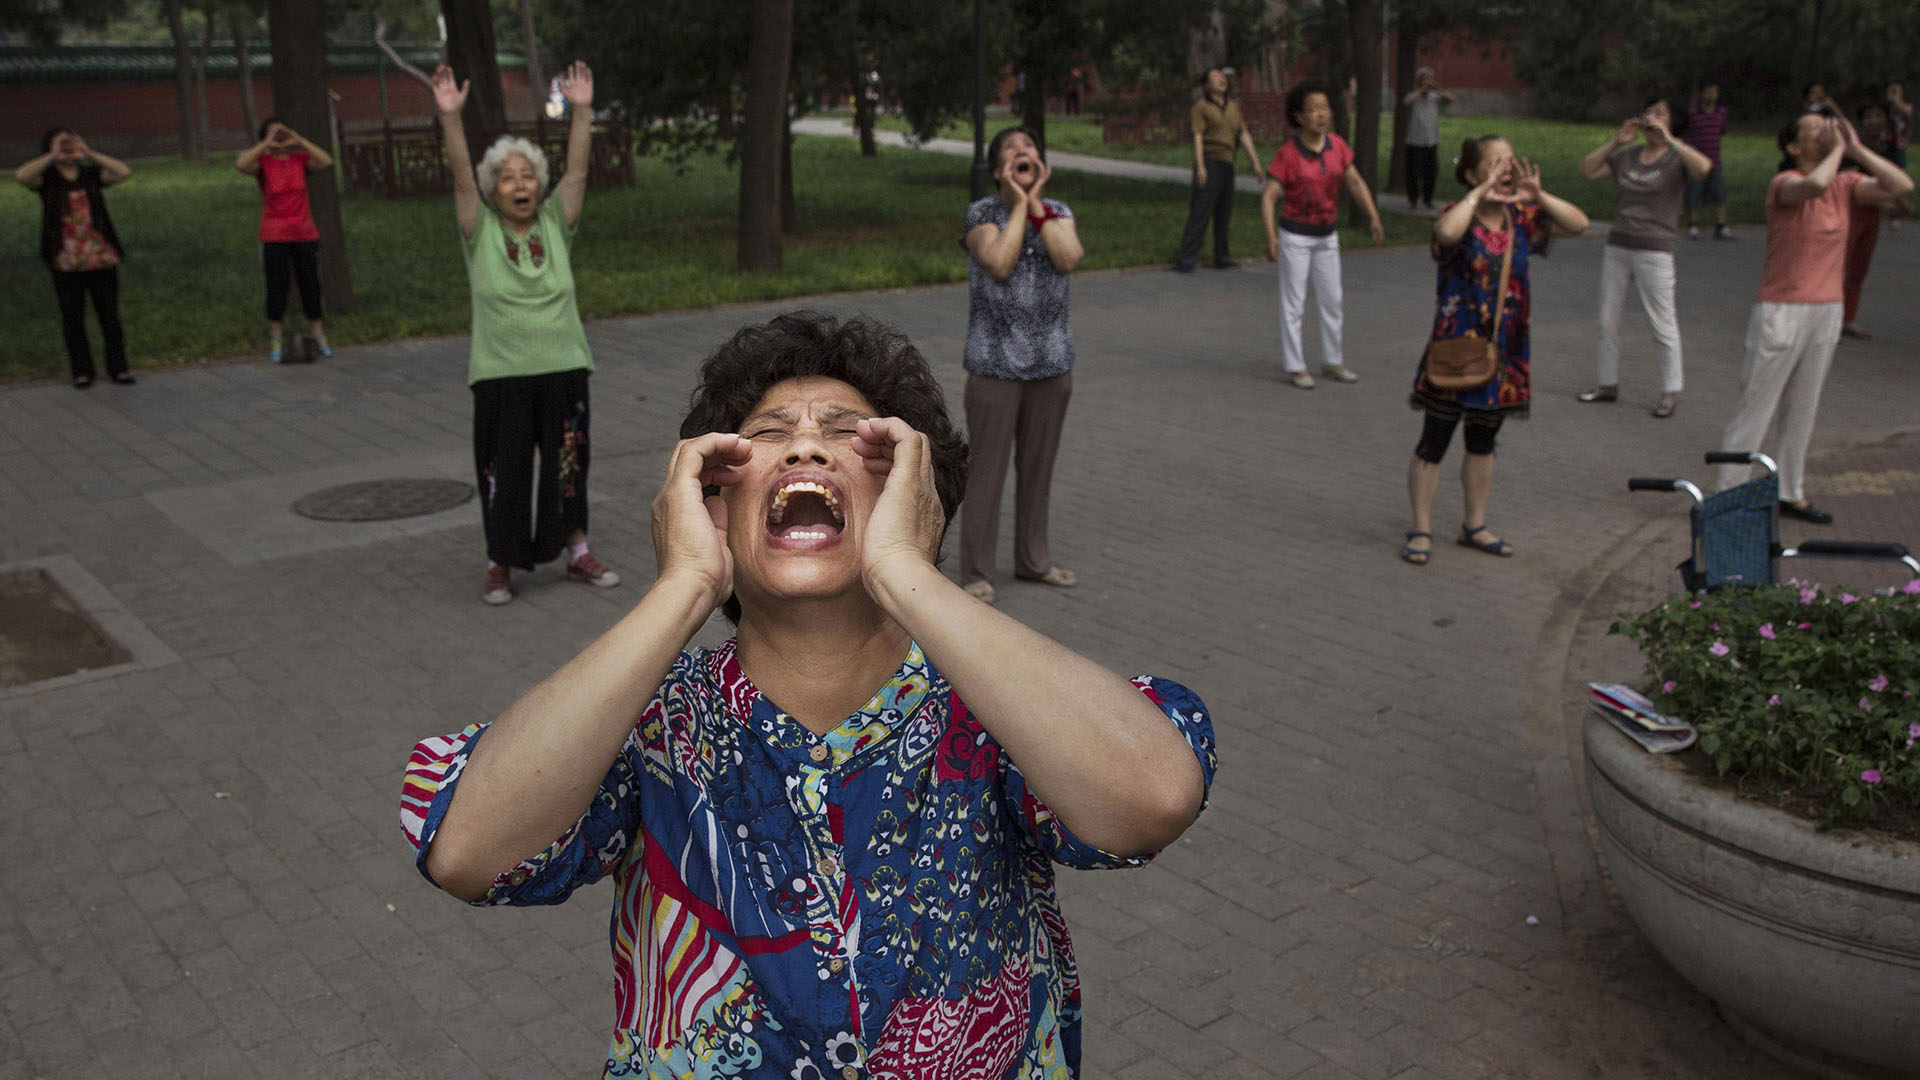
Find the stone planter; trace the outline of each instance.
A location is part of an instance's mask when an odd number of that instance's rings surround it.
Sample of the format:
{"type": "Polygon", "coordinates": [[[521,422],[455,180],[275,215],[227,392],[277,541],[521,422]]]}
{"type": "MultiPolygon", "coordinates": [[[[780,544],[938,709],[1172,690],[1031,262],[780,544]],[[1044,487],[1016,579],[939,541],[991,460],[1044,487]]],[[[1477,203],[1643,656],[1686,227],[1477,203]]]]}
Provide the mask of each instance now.
{"type": "Polygon", "coordinates": [[[1741,1035],[1779,1057],[1824,1076],[1920,1076],[1920,844],[1820,833],[1808,822],[1706,786],[1672,758],[1647,754],[1597,716],[1587,715],[1583,734],[1589,791],[1602,853],[1626,909],[1653,946],[1682,976],[1715,1001],[1741,1035]]]}

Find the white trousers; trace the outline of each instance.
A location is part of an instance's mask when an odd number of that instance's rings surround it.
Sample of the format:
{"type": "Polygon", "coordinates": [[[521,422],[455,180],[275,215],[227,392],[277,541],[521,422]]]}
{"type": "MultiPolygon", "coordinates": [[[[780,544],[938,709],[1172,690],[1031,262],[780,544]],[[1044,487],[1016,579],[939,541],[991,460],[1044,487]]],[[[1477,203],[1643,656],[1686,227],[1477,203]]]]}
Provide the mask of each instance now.
{"type": "Polygon", "coordinates": [[[1597,383],[1602,386],[1619,385],[1618,328],[1628,282],[1637,284],[1639,298],[1651,323],[1661,375],[1663,393],[1678,393],[1683,389],[1681,340],[1674,306],[1674,255],[1669,252],[1637,250],[1608,245],[1604,249],[1599,289],[1599,321],[1595,355],[1597,383]]]}
{"type": "MultiPolygon", "coordinates": [[[[1722,448],[1729,451],[1758,451],[1777,415],[1780,499],[1797,503],[1803,499],[1804,465],[1819,401],[1843,320],[1841,302],[1814,304],[1761,302],[1754,306],[1749,321],[1739,403],[1723,435],[1722,448]]],[[[1721,491],[1745,481],[1750,476],[1750,466],[1719,466],[1717,484],[1721,491]]]]}
{"type": "Polygon", "coordinates": [[[1338,233],[1316,238],[1280,231],[1279,299],[1283,369],[1289,373],[1306,371],[1302,341],[1302,328],[1309,278],[1317,301],[1323,351],[1322,363],[1327,366],[1343,365],[1342,334],[1343,293],[1341,282],[1338,233]]]}

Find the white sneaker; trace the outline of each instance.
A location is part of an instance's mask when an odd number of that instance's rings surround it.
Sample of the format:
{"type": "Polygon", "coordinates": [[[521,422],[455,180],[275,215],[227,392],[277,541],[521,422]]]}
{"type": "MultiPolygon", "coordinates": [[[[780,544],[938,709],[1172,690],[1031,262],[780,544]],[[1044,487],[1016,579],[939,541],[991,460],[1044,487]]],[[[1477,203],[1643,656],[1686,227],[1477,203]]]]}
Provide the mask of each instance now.
{"type": "Polygon", "coordinates": [[[1292,385],[1297,388],[1304,389],[1313,389],[1316,381],[1306,371],[1291,372],[1289,378],[1292,385]]]}
{"type": "Polygon", "coordinates": [[[1323,377],[1329,378],[1342,383],[1356,383],[1359,379],[1358,375],[1343,365],[1327,365],[1322,368],[1323,377]]]}
{"type": "Polygon", "coordinates": [[[1702,237],[1697,226],[1688,226],[1688,238],[1692,240],[1698,240],[1702,237]]]}

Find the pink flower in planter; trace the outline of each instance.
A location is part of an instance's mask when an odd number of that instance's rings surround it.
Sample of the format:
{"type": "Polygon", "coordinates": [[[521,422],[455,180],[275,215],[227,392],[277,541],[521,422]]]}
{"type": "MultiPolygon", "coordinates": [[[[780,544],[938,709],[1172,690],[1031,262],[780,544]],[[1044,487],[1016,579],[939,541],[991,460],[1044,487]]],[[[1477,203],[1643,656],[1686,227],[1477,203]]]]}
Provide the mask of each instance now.
{"type": "Polygon", "coordinates": [[[1677,687],[1677,682],[1673,680],[1666,680],[1662,686],[1662,693],[1671,695],[1677,687]]]}
{"type": "Polygon", "coordinates": [[[1861,598],[1849,593],[1843,593],[1841,597],[1842,604],[1846,605],[1858,602],[1861,598]]]}
{"type": "Polygon", "coordinates": [[[1920,595],[1920,578],[1915,578],[1908,581],[1903,588],[1903,592],[1908,595],[1920,595]]]}
{"type": "Polygon", "coordinates": [[[1868,698],[1863,696],[1858,702],[1857,704],[1860,709],[1870,711],[1871,709],[1871,704],[1868,698]]]}
{"type": "Polygon", "coordinates": [[[1860,779],[1864,782],[1870,785],[1876,785],[1880,783],[1882,778],[1880,772],[1875,769],[1868,769],[1860,772],[1860,779]]]}
{"type": "Polygon", "coordinates": [[[1906,746],[1910,748],[1920,741],[1920,723],[1910,723],[1908,727],[1908,736],[1906,746]]]}
{"type": "Polygon", "coordinates": [[[1771,623],[1766,623],[1760,627],[1758,633],[1764,640],[1776,640],[1776,634],[1771,623]]]}
{"type": "Polygon", "coordinates": [[[1885,691],[1891,683],[1888,677],[1883,674],[1879,674],[1872,680],[1868,683],[1868,689],[1876,693],[1885,691]]]}
{"type": "Polygon", "coordinates": [[[1781,703],[1781,698],[1776,694],[1768,698],[1767,705],[1770,707],[1778,707],[1781,703]]]}
{"type": "Polygon", "coordinates": [[[1800,602],[1804,605],[1811,605],[1818,596],[1818,592],[1816,588],[1810,587],[1805,587],[1800,590],[1800,602]]]}
{"type": "Polygon", "coordinates": [[[1696,600],[1689,604],[1689,610],[1698,610],[1702,605],[1701,601],[1696,600]]]}
{"type": "Polygon", "coordinates": [[[1802,622],[1797,625],[1797,629],[1804,630],[1811,629],[1813,624],[1810,622],[1802,622]]]}
{"type": "Polygon", "coordinates": [[[1731,650],[1724,642],[1717,641],[1709,648],[1709,652],[1716,657],[1723,657],[1729,654],[1731,650]]]}

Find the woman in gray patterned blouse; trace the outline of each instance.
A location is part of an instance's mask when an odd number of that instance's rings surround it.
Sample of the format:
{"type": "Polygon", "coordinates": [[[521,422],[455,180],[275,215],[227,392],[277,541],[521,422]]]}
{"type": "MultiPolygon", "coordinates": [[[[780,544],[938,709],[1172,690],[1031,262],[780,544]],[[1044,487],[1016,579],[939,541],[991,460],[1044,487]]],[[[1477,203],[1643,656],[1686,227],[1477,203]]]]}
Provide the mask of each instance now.
{"type": "Polygon", "coordinates": [[[968,374],[965,403],[971,450],[961,533],[961,584],[976,598],[992,604],[1001,494],[1010,460],[1016,474],[1015,576],[1059,587],[1077,585],[1075,573],[1052,563],[1046,536],[1050,482],[1071,387],[1072,347],[1068,277],[1083,255],[1071,211],[1064,203],[1042,197],[1050,173],[1032,130],[1018,126],[996,133],[987,151],[999,191],[968,206],[962,239],[970,257],[970,314],[964,361],[968,374]]]}

